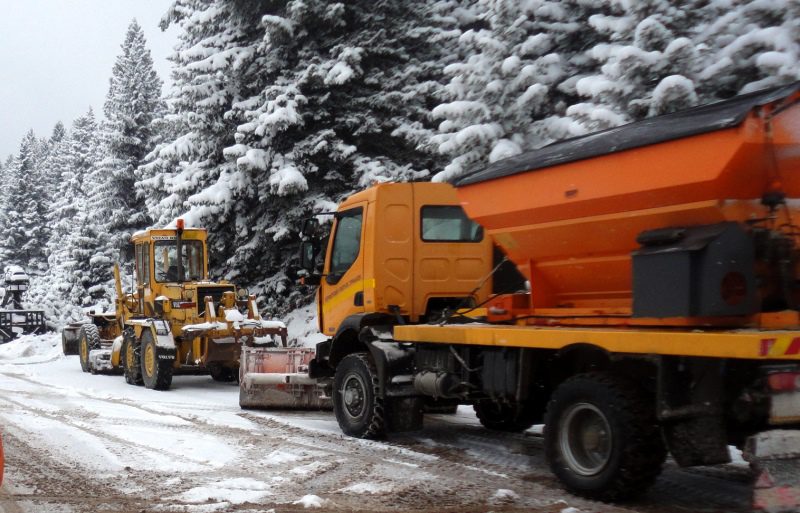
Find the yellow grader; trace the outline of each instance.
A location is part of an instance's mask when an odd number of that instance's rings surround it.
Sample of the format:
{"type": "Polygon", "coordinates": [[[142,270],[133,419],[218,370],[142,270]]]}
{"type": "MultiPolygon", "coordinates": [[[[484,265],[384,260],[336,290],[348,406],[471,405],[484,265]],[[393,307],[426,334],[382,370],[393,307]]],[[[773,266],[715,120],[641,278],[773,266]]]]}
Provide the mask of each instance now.
{"type": "Polygon", "coordinates": [[[167,390],[171,385],[173,374],[210,374],[216,381],[234,381],[237,375],[242,344],[286,342],[286,328],[282,322],[262,320],[254,296],[226,281],[212,282],[208,280],[207,234],[205,229],[185,229],[180,218],[175,229],[151,229],[134,234],[131,240],[135,265],[135,282],[129,291],[124,293],[118,265],[114,268],[116,290],[115,313],[89,313],[91,322],[70,324],[63,331],[64,348],[76,346],[83,372],[123,373],[128,383],[158,390],[167,390]]]}

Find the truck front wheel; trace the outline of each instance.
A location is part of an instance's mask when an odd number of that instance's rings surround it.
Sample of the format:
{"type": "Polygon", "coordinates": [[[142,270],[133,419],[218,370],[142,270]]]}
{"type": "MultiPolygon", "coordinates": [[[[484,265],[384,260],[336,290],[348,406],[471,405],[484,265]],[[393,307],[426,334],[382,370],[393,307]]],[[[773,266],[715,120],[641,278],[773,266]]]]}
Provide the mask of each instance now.
{"type": "Polygon", "coordinates": [[[161,358],[163,354],[158,348],[150,331],[145,331],[141,338],[141,374],[146,388],[157,390],[167,390],[170,388],[173,374],[173,359],[161,358]]]}
{"type": "Polygon", "coordinates": [[[335,415],[341,430],[347,435],[362,438],[376,438],[381,436],[385,433],[384,404],[383,398],[380,394],[379,380],[375,366],[367,353],[355,353],[344,358],[337,367],[334,379],[334,387],[333,403],[335,415]]]}
{"type": "Polygon", "coordinates": [[[620,377],[604,373],[588,373],[575,376],[562,383],[555,391],[548,406],[545,422],[545,452],[552,471],[572,493],[595,500],[614,501],[629,498],[643,491],[654,482],[666,457],[666,452],[655,417],[655,403],[638,386],[620,377]]]}

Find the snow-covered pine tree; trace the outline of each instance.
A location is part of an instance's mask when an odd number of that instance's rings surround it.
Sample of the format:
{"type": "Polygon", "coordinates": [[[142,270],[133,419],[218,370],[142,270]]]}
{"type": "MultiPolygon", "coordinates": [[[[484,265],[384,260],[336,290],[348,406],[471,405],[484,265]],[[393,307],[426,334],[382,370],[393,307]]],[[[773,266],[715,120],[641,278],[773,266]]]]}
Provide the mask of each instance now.
{"type": "MultiPolygon", "coordinates": [[[[238,251],[225,262],[230,276],[240,279],[267,298],[272,308],[294,307],[304,300],[290,272],[297,253],[297,236],[303,218],[316,211],[331,209],[345,194],[377,182],[427,179],[439,158],[427,144],[433,127],[427,114],[442,80],[442,66],[452,59],[453,30],[460,20],[450,14],[457,3],[420,0],[403,2],[356,1],[345,3],[315,1],[274,3],[261,14],[262,40],[255,46],[258,93],[232,105],[231,116],[239,122],[235,144],[224,150],[227,157],[236,163],[236,169],[212,188],[224,187],[237,202],[248,206],[228,218],[238,251]]],[[[214,196],[204,191],[189,200],[192,209],[203,209],[214,196]]]]}
{"type": "Polygon", "coordinates": [[[607,36],[591,29],[586,22],[607,9],[606,2],[587,2],[578,0],[517,2],[513,0],[477,0],[469,10],[462,11],[462,15],[472,16],[475,20],[459,36],[459,62],[446,66],[445,73],[452,78],[441,93],[444,101],[432,110],[433,116],[441,121],[438,134],[431,139],[440,151],[451,158],[449,164],[433,178],[438,181],[445,181],[460,175],[471,169],[578,132],[581,128],[555,122],[576,99],[575,83],[587,69],[587,62],[581,53],[605,40],[607,36]]]}
{"type": "MultiPolygon", "coordinates": [[[[231,208],[245,208],[226,192],[226,179],[235,168],[235,163],[227,162],[223,154],[224,148],[233,144],[236,123],[226,116],[232,104],[248,96],[259,70],[252,65],[253,46],[262,36],[257,18],[234,17],[232,3],[223,1],[177,0],[162,21],[162,29],[174,23],[181,31],[175,53],[171,57],[173,86],[166,99],[170,110],[157,120],[162,141],[148,157],[148,162],[139,168],[136,187],[157,225],[166,225],[182,214],[188,226],[202,226],[209,229],[211,270],[220,270],[220,258],[226,258],[231,249],[233,238],[228,221],[231,208]],[[187,216],[188,200],[201,191],[213,197],[205,209],[196,209],[187,216]]],[[[262,5],[245,1],[244,6],[262,5]]]]}
{"type": "Polygon", "coordinates": [[[647,116],[661,114],[800,78],[800,25],[798,21],[800,6],[797,2],[708,1],[698,0],[677,3],[666,0],[645,0],[633,2],[602,0],[591,2],[580,0],[516,2],[503,0],[478,0],[476,18],[485,24],[462,34],[462,62],[446,69],[453,76],[445,91],[448,101],[436,107],[432,113],[443,120],[434,142],[452,161],[435,179],[446,180],[522,149],[531,149],[559,139],[611,127],[647,116]],[[524,72],[533,65],[548,63],[550,71],[537,76],[524,72]],[[542,44],[544,54],[528,53],[538,43],[542,44]],[[528,101],[532,91],[539,91],[534,102],[528,101]],[[511,70],[510,78],[502,72],[511,70]]]}
{"type": "Polygon", "coordinates": [[[702,99],[723,98],[789,82],[800,79],[800,2],[795,0],[781,1],[751,1],[738,0],[730,2],[708,2],[701,10],[702,22],[693,27],[693,38],[698,46],[708,47],[709,51],[701,52],[696,81],[699,95],[702,99]]]}
{"type": "Polygon", "coordinates": [[[51,237],[51,223],[47,222],[54,203],[58,198],[58,194],[61,171],[64,165],[67,131],[62,122],[58,121],[55,126],[49,139],[42,144],[44,155],[38,167],[38,186],[45,218],[43,235],[45,242],[44,255],[45,261],[40,262],[40,267],[46,268],[49,255],[47,244],[51,237]]]}
{"type": "MultiPolygon", "coordinates": [[[[149,221],[144,203],[135,194],[136,169],[154,146],[153,120],[162,114],[163,108],[161,97],[161,81],[153,68],[153,62],[141,27],[134,19],[129,27],[112,71],[109,88],[103,110],[105,116],[100,133],[102,153],[98,165],[85,180],[85,193],[88,197],[91,215],[83,229],[85,240],[99,240],[103,243],[91,256],[85,286],[94,299],[112,296],[112,265],[128,242],[133,232],[148,225],[149,221]]],[[[75,251],[84,251],[86,247],[82,246],[75,251]]]]}
{"type": "Polygon", "coordinates": [[[22,140],[19,152],[7,170],[8,181],[4,201],[5,205],[0,220],[2,231],[0,235],[0,263],[4,266],[12,264],[22,265],[29,273],[36,274],[44,269],[45,256],[44,247],[46,242],[45,219],[47,205],[43,185],[40,179],[40,166],[45,148],[31,129],[22,140]]]}
{"type": "Polygon", "coordinates": [[[170,112],[162,118],[170,137],[152,154],[149,162],[140,168],[138,187],[158,224],[167,224],[180,214],[191,224],[209,228],[213,271],[272,298],[271,304],[284,306],[297,300],[287,298],[287,263],[293,260],[299,219],[313,209],[327,209],[344,194],[373,181],[425,178],[436,157],[421,146],[431,135],[427,112],[441,75],[441,60],[451,56],[444,28],[457,22],[448,12],[457,2],[353,2],[346,4],[316,1],[259,3],[225,0],[210,2],[177,0],[164,20],[179,25],[183,33],[173,60],[174,87],[169,97],[170,112]]]}
{"type": "Polygon", "coordinates": [[[64,148],[58,169],[58,189],[51,207],[48,218],[51,231],[47,247],[49,267],[45,286],[32,286],[30,302],[44,309],[48,322],[57,327],[81,317],[80,307],[92,305],[103,296],[97,293],[93,298],[86,289],[93,285],[91,277],[92,267],[91,260],[93,255],[102,245],[103,239],[97,236],[90,238],[83,237],[82,233],[91,222],[85,187],[86,178],[96,166],[99,152],[98,127],[92,108],[74,121],[70,131],[63,141],[64,148]]]}
{"type": "Polygon", "coordinates": [[[612,34],[612,42],[592,48],[586,53],[596,65],[595,73],[578,81],[577,88],[580,95],[599,105],[618,113],[627,121],[650,115],[662,114],[800,78],[798,67],[800,29],[796,21],[800,13],[800,6],[795,2],[691,2],[679,5],[663,0],[648,0],[625,5],[619,5],[613,22],[594,23],[595,28],[603,28],[609,33],[614,26],[626,29],[612,34]]]}

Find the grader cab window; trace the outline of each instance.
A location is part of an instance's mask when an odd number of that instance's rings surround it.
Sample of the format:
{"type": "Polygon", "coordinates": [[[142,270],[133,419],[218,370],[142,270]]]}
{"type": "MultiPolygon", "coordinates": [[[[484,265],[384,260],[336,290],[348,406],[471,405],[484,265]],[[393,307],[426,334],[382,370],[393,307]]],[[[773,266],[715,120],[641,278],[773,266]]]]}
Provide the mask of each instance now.
{"type": "MultiPolygon", "coordinates": [[[[178,265],[176,244],[174,240],[167,241],[156,241],[154,250],[155,278],[157,282],[178,282],[178,265]]],[[[203,279],[203,247],[201,241],[183,240],[182,245],[182,258],[184,274],[184,281],[198,281],[203,279]]]]}
{"type": "Polygon", "coordinates": [[[150,243],[136,244],[135,255],[136,260],[137,280],[138,284],[142,285],[146,285],[149,283],[150,275],[150,243]]]}

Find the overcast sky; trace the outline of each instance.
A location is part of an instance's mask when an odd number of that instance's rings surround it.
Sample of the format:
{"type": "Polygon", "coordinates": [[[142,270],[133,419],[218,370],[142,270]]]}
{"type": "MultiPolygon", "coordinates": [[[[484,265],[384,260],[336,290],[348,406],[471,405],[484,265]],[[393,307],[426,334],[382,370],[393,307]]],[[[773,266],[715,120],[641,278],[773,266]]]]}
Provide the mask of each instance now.
{"type": "Polygon", "coordinates": [[[143,29],[159,75],[164,81],[169,81],[169,63],[166,59],[176,42],[178,30],[174,27],[163,33],[157,25],[173,0],[0,0],[0,122],[0,157],[4,162],[9,153],[17,153],[22,137],[31,127],[39,137],[49,137],[56,122],[61,120],[68,129],[73,120],[91,107],[100,118],[112,68],[129,24],[135,17],[143,29]]]}

